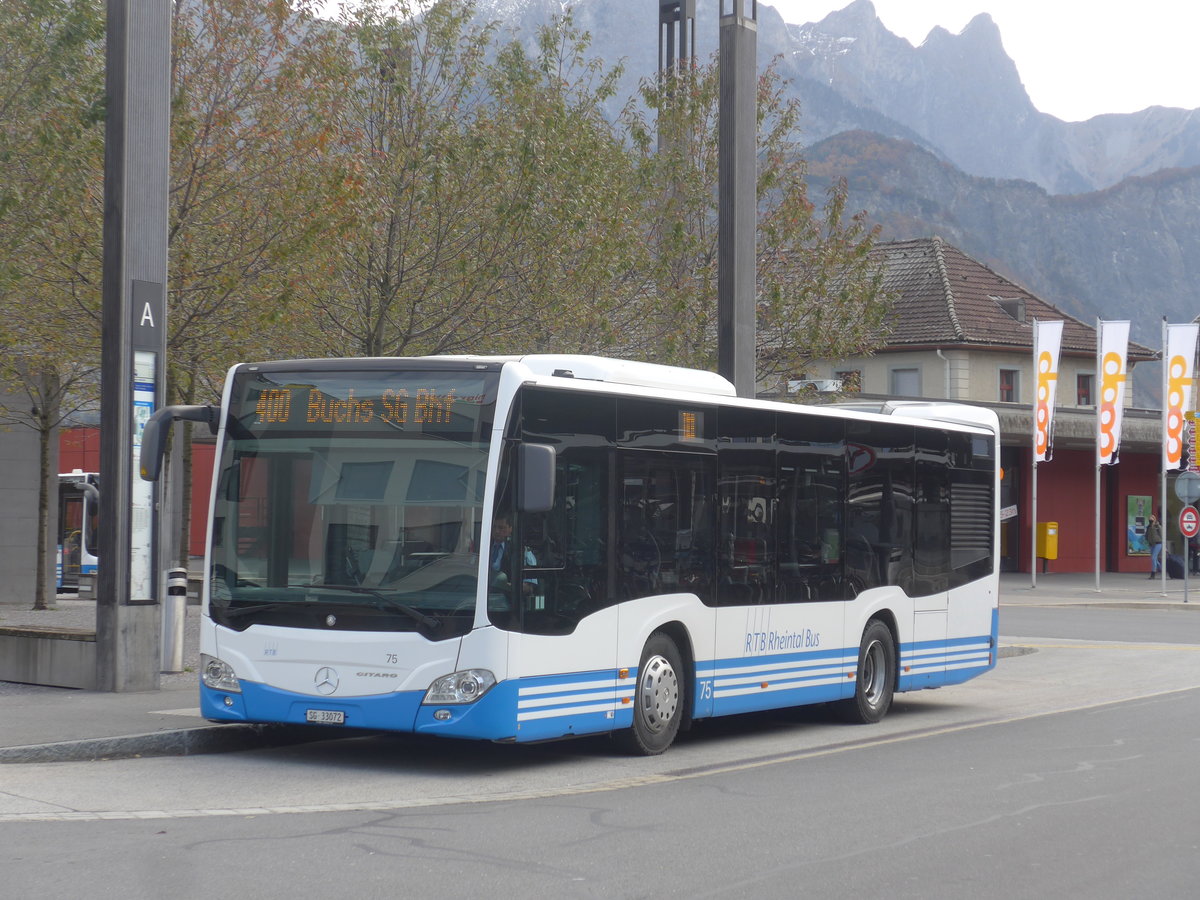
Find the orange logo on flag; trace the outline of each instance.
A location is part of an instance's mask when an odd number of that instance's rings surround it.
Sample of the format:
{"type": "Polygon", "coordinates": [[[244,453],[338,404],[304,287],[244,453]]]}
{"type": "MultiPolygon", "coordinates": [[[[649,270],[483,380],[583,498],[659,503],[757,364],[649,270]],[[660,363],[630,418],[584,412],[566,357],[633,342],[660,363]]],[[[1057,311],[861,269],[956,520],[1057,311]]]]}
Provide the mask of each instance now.
{"type": "Polygon", "coordinates": [[[1184,422],[1184,413],[1183,406],[1189,381],[1187,377],[1188,369],[1187,359],[1180,355],[1170,357],[1168,369],[1167,392],[1166,442],[1165,446],[1167,465],[1179,466],[1181,461],[1182,451],[1182,434],[1184,422]]]}
{"type": "Polygon", "coordinates": [[[1102,459],[1108,460],[1115,451],[1115,442],[1114,428],[1117,418],[1116,406],[1120,385],[1126,378],[1121,373],[1122,362],[1120,353],[1108,352],[1103,359],[1101,369],[1101,382],[1099,394],[1100,410],[1099,422],[1100,440],[1100,454],[1102,459]]]}
{"type": "Polygon", "coordinates": [[[1038,358],[1037,370],[1036,419],[1035,425],[1036,431],[1035,447],[1038,456],[1044,456],[1049,446],[1049,425],[1051,413],[1051,386],[1058,374],[1053,368],[1052,355],[1047,351],[1042,351],[1038,358]]]}

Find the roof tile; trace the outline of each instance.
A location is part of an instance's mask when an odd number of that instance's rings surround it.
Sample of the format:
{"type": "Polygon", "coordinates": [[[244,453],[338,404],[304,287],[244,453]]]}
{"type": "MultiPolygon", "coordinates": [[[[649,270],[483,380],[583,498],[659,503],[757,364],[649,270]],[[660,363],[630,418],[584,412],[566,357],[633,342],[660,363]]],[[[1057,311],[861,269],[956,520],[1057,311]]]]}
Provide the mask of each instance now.
{"type": "MultiPolygon", "coordinates": [[[[1064,322],[1062,352],[1079,355],[1096,353],[1096,330],[1060,310],[937,237],[877,244],[871,254],[884,266],[884,289],[895,298],[886,349],[917,345],[978,345],[996,349],[1033,349],[1033,320],[1060,320],[1064,322]]],[[[1129,354],[1133,360],[1152,359],[1155,352],[1131,341],[1129,354]]]]}

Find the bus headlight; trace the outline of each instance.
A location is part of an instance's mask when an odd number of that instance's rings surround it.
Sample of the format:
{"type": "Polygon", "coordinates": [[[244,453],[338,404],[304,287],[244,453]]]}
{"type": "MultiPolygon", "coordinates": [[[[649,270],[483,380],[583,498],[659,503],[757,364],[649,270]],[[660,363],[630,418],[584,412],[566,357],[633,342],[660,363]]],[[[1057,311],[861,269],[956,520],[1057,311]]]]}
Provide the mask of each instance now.
{"type": "Polygon", "coordinates": [[[203,684],[211,689],[229,692],[242,692],[233,668],[224,661],[206,654],[201,654],[201,673],[203,684]]]}
{"type": "Polygon", "coordinates": [[[475,702],[497,682],[494,676],[489,670],[471,669],[450,674],[437,679],[430,686],[423,701],[425,705],[444,704],[469,704],[475,702]]]}

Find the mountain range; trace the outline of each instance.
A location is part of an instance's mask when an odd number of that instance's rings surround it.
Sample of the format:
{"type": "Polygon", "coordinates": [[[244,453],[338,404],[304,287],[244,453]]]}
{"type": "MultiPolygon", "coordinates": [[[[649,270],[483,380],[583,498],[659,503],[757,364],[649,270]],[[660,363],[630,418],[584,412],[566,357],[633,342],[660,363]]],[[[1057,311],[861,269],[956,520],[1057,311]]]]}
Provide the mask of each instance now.
{"type": "MultiPolygon", "coordinates": [[[[800,140],[815,190],[837,177],[849,180],[851,209],[863,209],[883,227],[883,239],[906,239],[938,235],[1072,315],[1089,322],[1097,318],[1131,318],[1134,340],[1158,347],[1161,318],[1189,322],[1200,310],[1193,288],[1200,278],[1200,111],[1153,107],[1137,113],[1101,115],[1084,122],[1065,122],[1035,109],[989,15],[980,13],[958,35],[936,27],[919,47],[891,33],[880,21],[870,0],[856,0],[814,24],[786,24],[775,9],[761,2],[756,6],[759,69],[773,60],[803,109],[800,140]]],[[[650,0],[477,0],[477,14],[531,38],[537,26],[570,7],[576,24],[591,33],[591,52],[610,63],[624,62],[623,96],[614,102],[614,113],[657,68],[659,4],[650,0]]],[[[697,2],[697,55],[708,59],[718,48],[717,0],[697,2]]]]}

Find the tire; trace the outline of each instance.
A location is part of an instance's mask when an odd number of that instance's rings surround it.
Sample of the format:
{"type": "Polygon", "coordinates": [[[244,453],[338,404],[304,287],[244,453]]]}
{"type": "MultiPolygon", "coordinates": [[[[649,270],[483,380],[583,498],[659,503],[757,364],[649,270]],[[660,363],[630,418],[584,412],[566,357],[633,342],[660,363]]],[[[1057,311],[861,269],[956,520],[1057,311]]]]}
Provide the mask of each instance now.
{"type": "Polygon", "coordinates": [[[631,754],[651,756],[660,754],[672,744],[679,730],[683,717],[687,692],[681,655],[674,641],[664,633],[657,632],[648,639],[641,656],[634,693],[633,727],[616,735],[617,742],[631,754]]]}
{"type": "Polygon", "coordinates": [[[894,695],[896,679],[896,649],[891,630],[878,619],[870,621],[864,631],[860,644],[854,696],[847,700],[840,701],[834,706],[838,716],[845,721],[856,724],[873,724],[881,720],[890,708],[894,695]]]}

